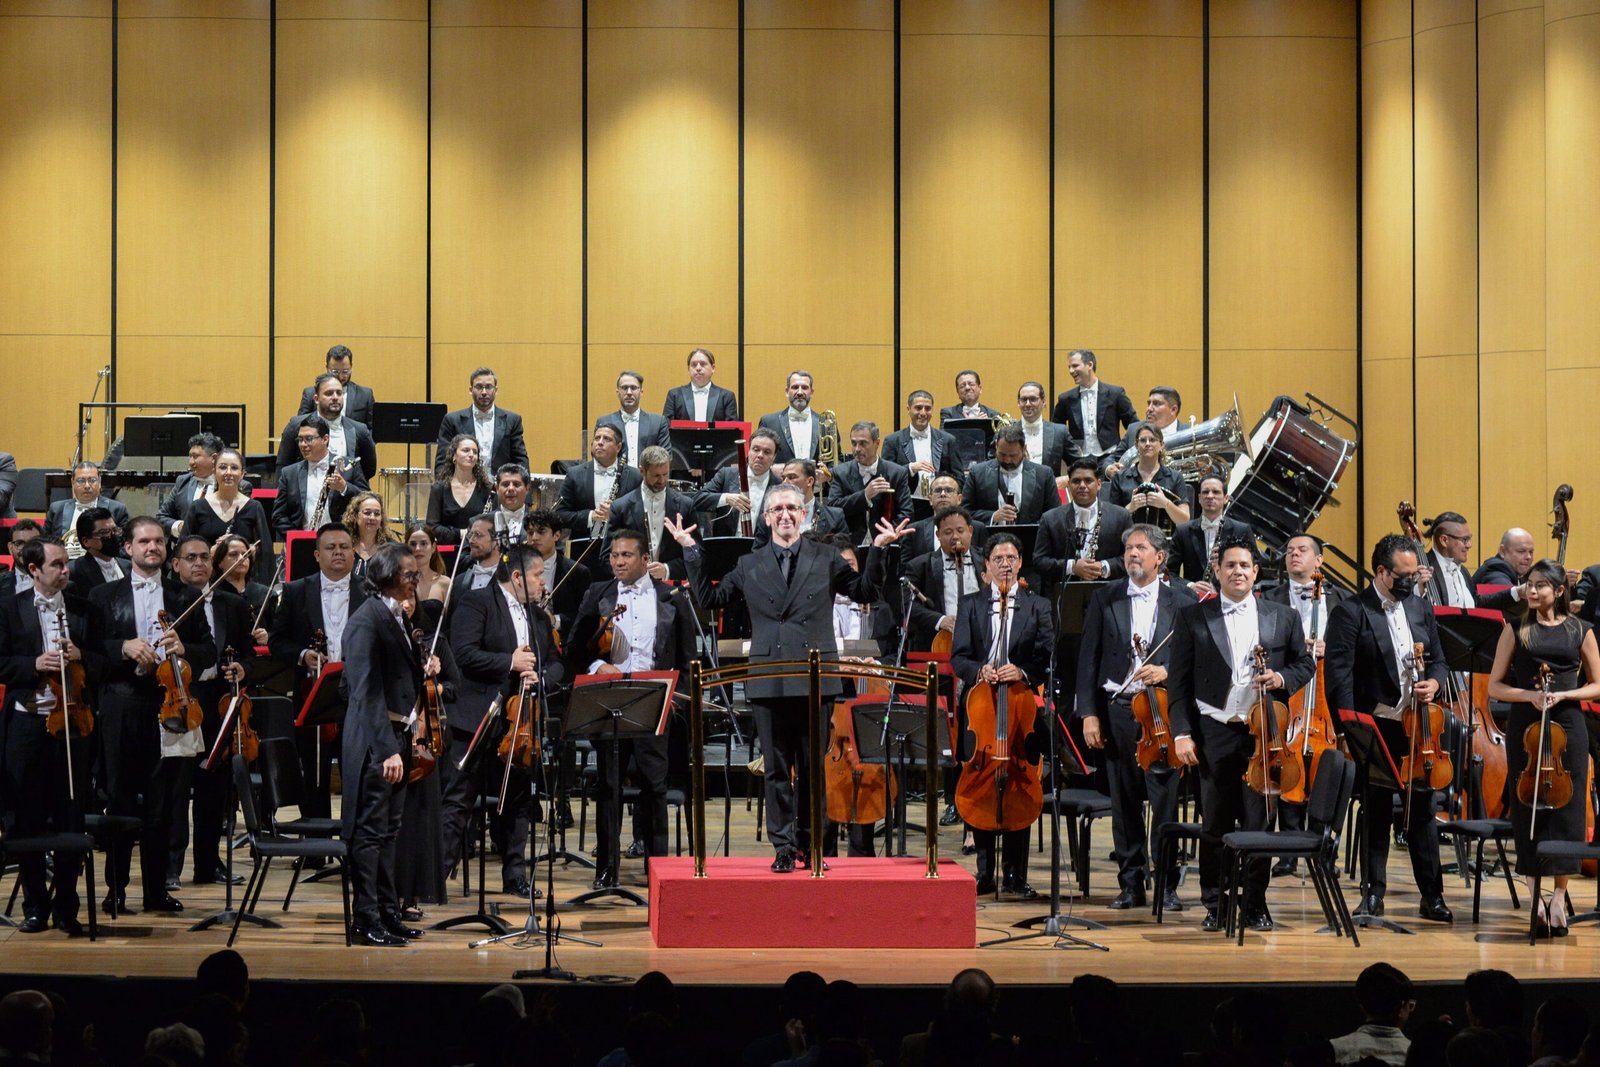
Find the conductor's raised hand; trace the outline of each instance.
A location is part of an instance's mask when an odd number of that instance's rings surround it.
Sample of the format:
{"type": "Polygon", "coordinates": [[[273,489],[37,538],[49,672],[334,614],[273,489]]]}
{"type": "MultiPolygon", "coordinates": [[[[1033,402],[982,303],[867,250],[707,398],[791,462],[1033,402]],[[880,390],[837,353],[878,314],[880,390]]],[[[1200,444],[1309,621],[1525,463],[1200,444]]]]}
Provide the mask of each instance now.
{"type": "Polygon", "coordinates": [[[891,523],[888,518],[878,520],[876,527],[877,533],[873,541],[874,547],[883,547],[893,543],[913,533],[909,519],[902,519],[897,525],[891,523]]]}
{"type": "Polygon", "coordinates": [[[671,518],[663,517],[663,525],[666,531],[683,547],[691,547],[694,543],[693,535],[698,529],[696,524],[685,524],[682,514],[678,513],[675,521],[671,518]]]}

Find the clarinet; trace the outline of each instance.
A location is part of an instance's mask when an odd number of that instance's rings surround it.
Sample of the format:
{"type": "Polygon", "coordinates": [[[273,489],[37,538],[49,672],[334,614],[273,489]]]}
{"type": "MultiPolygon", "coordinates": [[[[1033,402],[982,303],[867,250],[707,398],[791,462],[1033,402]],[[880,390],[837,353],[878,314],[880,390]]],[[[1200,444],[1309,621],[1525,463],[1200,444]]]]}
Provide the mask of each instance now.
{"type": "MultiPolygon", "coordinates": [[[[1097,520],[1083,537],[1077,555],[1077,560],[1093,560],[1097,558],[1098,547],[1100,535],[1100,524],[1097,520]]],[[[1073,580],[1078,577],[1070,568],[1066,580],[1073,580]]]]}

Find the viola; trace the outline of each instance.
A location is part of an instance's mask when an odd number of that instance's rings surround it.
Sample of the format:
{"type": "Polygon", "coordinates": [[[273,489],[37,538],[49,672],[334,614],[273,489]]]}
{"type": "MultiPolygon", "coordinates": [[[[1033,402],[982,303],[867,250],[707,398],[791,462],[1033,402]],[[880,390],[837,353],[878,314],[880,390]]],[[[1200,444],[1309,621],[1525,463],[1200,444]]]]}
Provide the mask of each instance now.
{"type": "Polygon", "coordinates": [[[1539,690],[1542,696],[1540,721],[1528,725],[1523,736],[1523,744],[1529,760],[1517,783],[1517,794],[1520,803],[1531,809],[1535,819],[1541,810],[1563,809],[1572,799],[1574,786],[1571,774],[1565,768],[1564,757],[1567,741],[1565,730],[1560,724],[1551,721],[1548,697],[1554,674],[1548,664],[1541,664],[1539,670],[1539,690]]]}
{"type": "Polygon", "coordinates": [[[612,613],[604,618],[596,634],[594,641],[598,659],[609,659],[615,639],[615,620],[625,614],[627,605],[618,603],[612,613]]]}
{"type": "MultiPolygon", "coordinates": [[[[441,689],[435,678],[425,677],[420,691],[416,710],[419,726],[413,750],[413,759],[407,774],[407,783],[411,784],[421,780],[433,772],[445,748],[441,689]]],[[[423,631],[418,627],[412,631],[414,641],[419,650],[423,644],[423,631]]],[[[428,652],[420,652],[425,666],[430,657],[428,652]]]]}
{"type": "MultiPolygon", "coordinates": [[[[1326,700],[1324,681],[1324,661],[1315,655],[1315,671],[1309,683],[1299,692],[1291,696],[1289,703],[1290,717],[1288,736],[1291,743],[1297,745],[1306,774],[1300,785],[1285,792],[1283,799],[1291,803],[1305,803],[1324,753],[1336,745],[1338,739],[1332,716],[1326,700]]],[[[1311,634],[1315,634],[1319,627],[1324,590],[1322,573],[1319,569],[1311,578],[1311,634]]]]}
{"type": "Polygon", "coordinates": [[[897,783],[892,772],[882,765],[862,763],[851,740],[850,706],[842,702],[835,705],[831,721],[832,733],[825,763],[827,817],[831,822],[849,824],[872,824],[884,818],[886,811],[885,776],[889,777],[889,802],[897,795],[897,783]]]}
{"type": "MultiPolygon", "coordinates": [[[[1140,727],[1140,735],[1136,742],[1135,757],[1141,769],[1147,771],[1158,762],[1181,769],[1182,764],[1177,757],[1171,732],[1167,690],[1163,687],[1145,686],[1131,701],[1132,714],[1140,727]]],[[[1132,640],[1135,672],[1141,667],[1149,656],[1140,635],[1134,635],[1132,640]]]]}
{"type": "Polygon", "coordinates": [[[511,726],[501,738],[497,750],[497,756],[504,764],[502,780],[497,810],[503,812],[509,784],[510,772],[513,765],[530,770],[540,754],[539,736],[536,724],[540,718],[540,705],[533,692],[531,683],[525,683],[516,695],[506,702],[505,713],[511,726]]]}
{"type": "MultiPolygon", "coordinates": [[[[170,655],[156,665],[155,677],[164,690],[164,699],[157,715],[162,728],[173,733],[186,733],[199,728],[203,720],[203,709],[191,692],[192,671],[186,659],[170,655]]],[[[166,610],[160,610],[158,614],[158,621],[164,632],[172,629],[166,610]]]]}
{"type": "MultiPolygon", "coordinates": [[[[243,691],[240,683],[236,681],[232,683],[232,695],[230,709],[236,713],[234,741],[225,752],[231,752],[234,747],[250,762],[255,761],[259,752],[259,737],[251,724],[253,709],[252,701],[243,691]]],[[[235,650],[230,646],[225,649],[218,666],[225,668],[238,662],[235,650]]]]}
{"type": "MultiPolygon", "coordinates": [[[[1044,807],[1037,746],[1033,739],[1039,706],[1032,690],[1022,681],[1000,684],[981,682],[969,689],[966,700],[972,755],[963,765],[956,792],[957,809],[966,822],[978,829],[1001,832],[1026,828],[1036,820],[1044,807]]],[[[1001,582],[999,588],[1002,607],[995,667],[1008,663],[1011,611],[1010,585],[1001,582]]]]}
{"type": "MultiPolygon", "coordinates": [[[[1300,752],[1286,741],[1289,714],[1287,706],[1274,698],[1267,683],[1263,681],[1257,685],[1257,699],[1249,711],[1249,728],[1256,744],[1244,779],[1248,786],[1265,798],[1269,822],[1272,816],[1276,799],[1304,784],[1305,770],[1300,752]]],[[[1252,652],[1257,675],[1264,675],[1269,669],[1266,650],[1258,644],[1252,652]]]]}
{"type": "Polygon", "coordinates": [[[84,698],[86,676],[82,661],[69,661],[63,650],[70,639],[66,615],[63,609],[57,612],[58,632],[63,636],[60,668],[57,674],[45,676],[46,685],[55,698],[55,706],[46,719],[46,730],[53,737],[65,737],[69,724],[74,735],[81,737],[88,737],[94,731],[94,714],[84,698]]]}
{"type": "MultiPolygon", "coordinates": [[[[1408,740],[1409,750],[1402,760],[1401,775],[1406,782],[1419,782],[1436,791],[1448,787],[1454,779],[1454,767],[1448,751],[1441,743],[1447,712],[1444,706],[1436,702],[1421,702],[1411,695],[1416,681],[1422,677],[1426,650],[1422,643],[1413,645],[1413,665],[1408,674],[1406,706],[1402,712],[1402,726],[1408,740]]],[[[1409,808],[1411,790],[1407,789],[1407,803],[1409,808]]]]}

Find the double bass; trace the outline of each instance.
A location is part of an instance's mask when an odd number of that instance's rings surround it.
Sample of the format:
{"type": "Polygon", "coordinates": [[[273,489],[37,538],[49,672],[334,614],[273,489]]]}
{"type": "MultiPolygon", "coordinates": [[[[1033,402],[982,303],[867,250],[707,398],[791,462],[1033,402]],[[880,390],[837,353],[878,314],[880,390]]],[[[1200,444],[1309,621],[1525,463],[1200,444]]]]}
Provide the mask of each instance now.
{"type": "MultiPolygon", "coordinates": [[[[1301,784],[1285,791],[1283,798],[1286,802],[1299,804],[1306,802],[1323,754],[1338,744],[1337,734],[1327,701],[1324,684],[1324,660],[1313,652],[1315,670],[1308,684],[1289,699],[1290,717],[1287,736],[1290,743],[1298,748],[1305,775],[1301,784]]],[[[1311,634],[1315,635],[1319,629],[1324,596],[1324,577],[1319,569],[1311,577],[1311,634]]],[[[1310,640],[1314,648],[1315,636],[1310,640]]]]}
{"type": "MultiPolygon", "coordinates": [[[[1026,828],[1037,819],[1044,805],[1038,756],[1029,754],[1039,708],[1034,693],[1024,681],[1007,683],[979,682],[970,689],[965,700],[973,754],[963,765],[956,793],[956,806],[963,819],[978,830],[1005,832],[1026,828]]],[[[998,642],[991,665],[997,668],[1009,664],[1010,626],[1013,613],[1011,582],[997,582],[1001,607],[998,642]]]]}

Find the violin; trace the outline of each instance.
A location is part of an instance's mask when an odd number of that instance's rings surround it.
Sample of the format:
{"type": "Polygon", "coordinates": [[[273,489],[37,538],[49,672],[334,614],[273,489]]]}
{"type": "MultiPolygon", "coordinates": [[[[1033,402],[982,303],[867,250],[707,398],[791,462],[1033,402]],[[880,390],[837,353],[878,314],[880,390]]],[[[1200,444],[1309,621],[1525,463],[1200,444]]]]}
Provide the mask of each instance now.
{"type": "MultiPolygon", "coordinates": [[[[157,664],[154,675],[166,693],[157,715],[162,728],[170,732],[182,734],[199,728],[203,720],[203,709],[191,692],[192,671],[186,659],[170,655],[157,664]]],[[[158,621],[164,633],[172,630],[167,612],[161,609],[158,613],[158,621]]]]}
{"type": "MultiPolygon", "coordinates": [[[[972,735],[972,756],[964,763],[956,794],[957,809],[965,821],[976,828],[994,832],[1013,831],[1031,826],[1044,808],[1037,746],[1033,740],[1039,706],[1033,692],[1024,681],[995,684],[980,681],[967,692],[968,733],[972,735]]],[[[1011,585],[998,583],[1001,607],[998,646],[993,667],[1007,665],[1010,639],[1011,585]]]]}
{"type": "Polygon", "coordinates": [[[1567,741],[1565,730],[1560,724],[1551,721],[1548,697],[1553,679],[1553,672],[1548,664],[1539,664],[1539,691],[1541,695],[1541,714],[1538,722],[1529,724],[1523,735],[1523,744],[1529,760],[1517,782],[1518,802],[1531,809],[1535,819],[1541,810],[1563,809],[1572,799],[1574,787],[1571,774],[1565,768],[1564,757],[1567,741]]]}
{"type": "Polygon", "coordinates": [[[510,772],[513,765],[529,770],[541,753],[536,725],[540,717],[540,705],[531,683],[524,683],[519,692],[507,702],[505,712],[510,722],[510,727],[501,738],[497,750],[497,757],[505,763],[497,811],[503,812],[509,783],[510,772]]]}
{"type": "Polygon", "coordinates": [[[57,618],[60,636],[60,667],[57,674],[45,676],[45,682],[55,699],[54,709],[47,716],[46,729],[51,736],[65,738],[69,723],[73,734],[79,737],[88,737],[94,731],[94,714],[84,698],[86,676],[82,661],[69,661],[64,651],[70,640],[65,610],[58,610],[57,618]]]}
{"type": "MultiPolygon", "coordinates": [[[[235,680],[232,684],[232,699],[229,710],[236,713],[234,744],[230,747],[235,748],[250,762],[254,762],[259,752],[259,737],[251,724],[253,706],[250,697],[245,695],[239,682],[235,680]]],[[[236,651],[230,645],[224,649],[220,664],[224,669],[238,662],[236,651]]]]}
{"type": "MultiPolygon", "coordinates": [[[[441,689],[436,678],[425,677],[418,697],[417,712],[418,731],[411,765],[407,774],[407,785],[421,780],[433,772],[445,747],[441,689]]],[[[414,641],[420,651],[423,642],[423,631],[418,627],[412,631],[414,641]]],[[[421,652],[424,667],[431,656],[426,652],[421,652]]]]}
{"type": "MultiPolygon", "coordinates": [[[[1272,818],[1275,800],[1290,791],[1303,786],[1305,770],[1301,752],[1286,742],[1289,711],[1285,704],[1275,699],[1267,682],[1263,680],[1257,686],[1257,700],[1249,712],[1249,730],[1257,743],[1244,778],[1248,786],[1265,798],[1269,823],[1272,818]]],[[[1266,650],[1258,644],[1253,651],[1254,666],[1258,677],[1270,671],[1266,650]]]]}
{"type": "Polygon", "coordinates": [[[596,658],[609,659],[613,648],[615,638],[614,627],[615,620],[625,614],[627,605],[618,603],[612,613],[605,617],[596,634],[594,641],[597,654],[596,658]]]}
{"type": "Polygon", "coordinates": [[[850,824],[874,824],[886,814],[885,778],[887,774],[889,802],[897,795],[897,783],[893,774],[884,765],[862,763],[851,740],[851,709],[845,702],[835,704],[831,721],[832,732],[825,767],[827,817],[832,822],[850,824]]]}
{"type": "MultiPolygon", "coordinates": [[[[1314,654],[1315,670],[1311,679],[1301,691],[1291,696],[1289,703],[1290,717],[1288,737],[1292,744],[1297,742],[1302,763],[1307,773],[1300,785],[1284,792],[1283,800],[1292,803],[1305,803],[1324,753],[1337,745],[1337,734],[1326,698],[1324,684],[1324,660],[1314,654]]],[[[1319,568],[1311,577],[1311,644],[1315,644],[1315,635],[1320,626],[1320,617],[1324,593],[1324,578],[1319,568]]]]}
{"type": "MultiPolygon", "coordinates": [[[[1446,708],[1437,702],[1422,703],[1415,698],[1413,687],[1423,673],[1426,649],[1422,643],[1413,645],[1412,667],[1407,673],[1407,689],[1406,706],[1402,713],[1402,725],[1408,739],[1409,750],[1401,763],[1401,777],[1406,782],[1421,782],[1426,788],[1437,790],[1447,788],[1454,779],[1453,761],[1441,743],[1441,735],[1445,724],[1446,708]]],[[[1407,789],[1407,820],[1413,790],[1407,789]]]]}
{"type": "MultiPolygon", "coordinates": [[[[1167,690],[1163,687],[1147,685],[1132,697],[1131,706],[1133,715],[1140,728],[1139,738],[1136,742],[1135,757],[1141,769],[1148,772],[1157,762],[1181,769],[1182,765],[1177,757],[1171,732],[1167,690]]],[[[1135,673],[1154,653],[1146,651],[1142,636],[1135,634],[1132,639],[1135,673]]]]}

